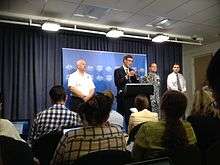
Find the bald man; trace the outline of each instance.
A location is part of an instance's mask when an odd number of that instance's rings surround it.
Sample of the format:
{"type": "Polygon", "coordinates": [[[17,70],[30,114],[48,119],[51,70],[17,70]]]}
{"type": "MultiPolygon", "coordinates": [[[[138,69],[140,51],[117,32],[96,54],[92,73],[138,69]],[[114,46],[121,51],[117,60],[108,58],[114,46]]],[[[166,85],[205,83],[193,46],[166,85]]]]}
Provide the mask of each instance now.
{"type": "Polygon", "coordinates": [[[90,76],[87,72],[86,74],[86,61],[82,59],[81,59],[76,62],[77,71],[76,71],[69,76],[68,83],[68,87],[71,92],[72,107],[70,108],[74,111],[77,112],[79,107],[82,103],[87,101],[94,95],[95,91],[95,86],[92,79],[91,74],[90,76]]]}

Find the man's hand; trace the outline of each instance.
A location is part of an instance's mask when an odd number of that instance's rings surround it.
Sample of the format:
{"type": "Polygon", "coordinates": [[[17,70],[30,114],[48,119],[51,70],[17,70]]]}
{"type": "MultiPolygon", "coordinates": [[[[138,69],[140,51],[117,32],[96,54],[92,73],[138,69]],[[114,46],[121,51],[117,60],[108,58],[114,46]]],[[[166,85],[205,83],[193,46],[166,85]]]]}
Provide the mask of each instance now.
{"type": "Polygon", "coordinates": [[[82,99],[86,102],[91,98],[88,96],[84,96],[82,99]]]}
{"type": "Polygon", "coordinates": [[[133,71],[128,72],[128,76],[131,77],[135,75],[135,71],[131,70],[133,71]]]}

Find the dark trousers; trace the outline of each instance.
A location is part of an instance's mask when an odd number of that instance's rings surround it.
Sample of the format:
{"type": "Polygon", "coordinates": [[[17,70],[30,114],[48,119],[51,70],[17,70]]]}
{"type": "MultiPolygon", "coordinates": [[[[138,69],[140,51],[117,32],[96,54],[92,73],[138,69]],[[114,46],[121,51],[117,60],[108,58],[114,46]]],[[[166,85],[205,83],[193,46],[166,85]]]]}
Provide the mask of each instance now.
{"type": "Polygon", "coordinates": [[[79,110],[80,105],[85,102],[84,101],[84,100],[78,97],[72,96],[71,95],[71,99],[70,106],[71,108],[70,109],[75,112],[78,112],[79,110]]]}
{"type": "Polygon", "coordinates": [[[124,118],[125,122],[125,129],[127,132],[127,128],[129,123],[129,119],[131,114],[130,109],[132,107],[134,107],[134,98],[132,97],[126,97],[122,94],[118,94],[120,95],[117,95],[117,112],[121,114],[124,118]]]}

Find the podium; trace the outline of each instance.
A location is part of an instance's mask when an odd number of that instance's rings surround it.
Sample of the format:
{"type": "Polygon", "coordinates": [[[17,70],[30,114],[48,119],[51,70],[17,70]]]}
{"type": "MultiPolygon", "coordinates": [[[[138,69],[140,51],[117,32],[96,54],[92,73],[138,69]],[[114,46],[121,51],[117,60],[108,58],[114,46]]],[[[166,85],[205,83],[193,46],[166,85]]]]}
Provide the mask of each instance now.
{"type": "Polygon", "coordinates": [[[145,83],[128,83],[127,85],[126,83],[123,93],[125,113],[125,122],[127,127],[128,125],[128,124],[130,116],[131,113],[129,109],[133,107],[134,107],[134,100],[136,96],[140,94],[144,95],[148,98],[149,102],[149,110],[151,110],[150,94],[151,95],[155,94],[154,93],[154,89],[153,85],[145,83]]]}
{"type": "Polygon", "coordinates": [[[145,83],[129,83],[131,84],[126,84],[124,91],[124,96],[127,97],[134,97],[139,94],[142,94],[147,96],[155,94],[154,93],[154,89],[153,85],[145,83]]]}

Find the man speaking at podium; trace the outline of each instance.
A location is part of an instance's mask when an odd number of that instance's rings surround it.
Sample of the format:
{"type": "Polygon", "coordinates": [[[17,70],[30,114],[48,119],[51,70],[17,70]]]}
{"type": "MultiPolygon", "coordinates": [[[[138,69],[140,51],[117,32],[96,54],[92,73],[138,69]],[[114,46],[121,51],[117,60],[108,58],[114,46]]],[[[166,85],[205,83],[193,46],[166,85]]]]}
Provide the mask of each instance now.
{"type": "Polygon", "coordinates": [[[125,112],[129,110],[126,110],[126,106],[124,104],[124,99],[123,92],[126,84],[129,83],[138,83],[139,81],[135,72],[131,67],[133,62],[133,57],[130,55],[125,55],[123,58],[123,65],[119,68],[114,71],[114,81],[117,88],[117,112],[118,112],[124,116],[125,116],[125,119],[126,123],[127,123],[129,119],[129,115],[125,115],[128,114],[125,112]]]}

